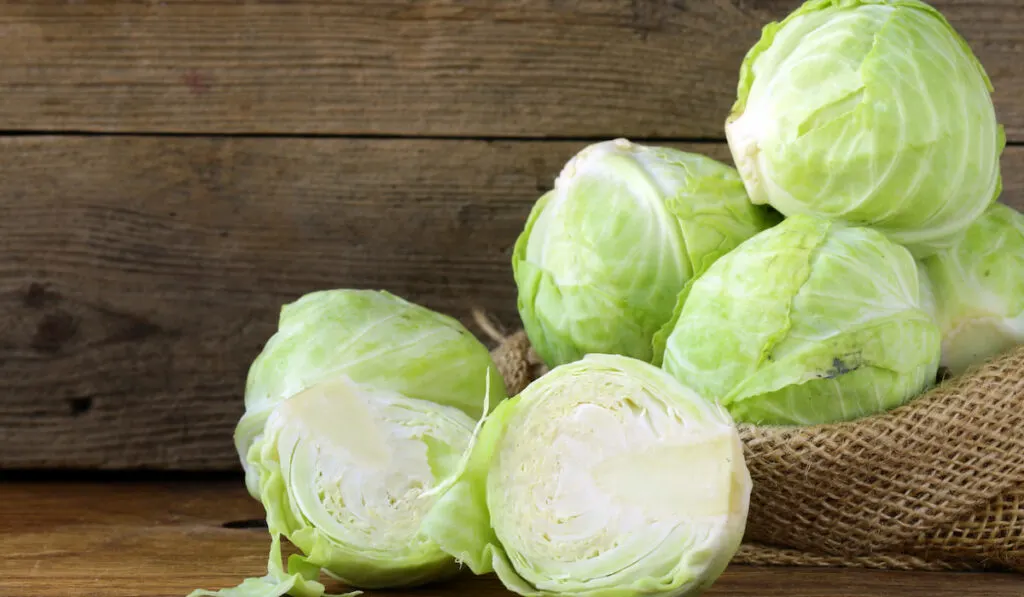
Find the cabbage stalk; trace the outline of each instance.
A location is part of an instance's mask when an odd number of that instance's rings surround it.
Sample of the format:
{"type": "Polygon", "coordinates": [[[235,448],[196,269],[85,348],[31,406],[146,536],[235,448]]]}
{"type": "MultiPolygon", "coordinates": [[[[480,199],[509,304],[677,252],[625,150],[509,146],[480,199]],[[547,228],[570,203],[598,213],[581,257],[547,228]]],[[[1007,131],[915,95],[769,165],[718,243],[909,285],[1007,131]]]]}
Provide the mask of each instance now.
{"type": "Polygon", "coordinates": [[[770,204],[785,215],[808,214],[877,229],[921,257],[949,244],[998,197],[1001,187],[999,160],[1006,138],[996,118],[988,75],[963,39],[936,9],[918,0],[810,0],[780,22],[765,26],[760,41],[749,51],[741,67],[738,97],[725,127],[730,149],[752,202],[770,204]]]}
{"type": "Polygon", "coordinates": [[[564,595],[608,597],[697,595],[719,576],[739,546],[745,526],[751,486],[737,430],[727,412],[652,365],[624,356],[592,354],[570,364],[559,366],[498,407],[485,422],[466,466],[423,523],[430,538],[478,574],[494,571],[509,589],[525,596],[564,595]]]}
{"type": "Polygon", "coordinates": [[[1024,215],[1004,204],[995,204],[980,218],[973,223],[955,245],[923,260],[922,265],[932,283],[935,297],[935,312],[942,335],[942,364],[955,376],[1018,344],[1024,344],[1024,215]]]}
{"type": "Polygon", "coordinates": [[[690,287],[674,330],[669,334],[663,367],[682,383],[726,406],[737,421],[756,424],[805,425],[849,420],[888,410],[909,400],[934,383],[940,356],[940,333],[921,288],[919,268],[909,252],[877,232],[807,216],[795,216],[756,236],[716,263],[690,287]]]}
{"type": "Polygon", "coordinates": [[[555,181],[554,188],[537,201],[515,246],[512,263],[518,290],[518,307],[526,332],[539,355],[550,367],[573,361],[588,353],[620,354],[648,361],[658,360],[660,351],[652,345],[654,334],[672,318],[677,297],[687,282],[745,239],[775,223],[774,212],[751,204],[735,169],[703,156],[662,147],[647,147],[620,139],[587,146],[567,163],[555,181]]]}

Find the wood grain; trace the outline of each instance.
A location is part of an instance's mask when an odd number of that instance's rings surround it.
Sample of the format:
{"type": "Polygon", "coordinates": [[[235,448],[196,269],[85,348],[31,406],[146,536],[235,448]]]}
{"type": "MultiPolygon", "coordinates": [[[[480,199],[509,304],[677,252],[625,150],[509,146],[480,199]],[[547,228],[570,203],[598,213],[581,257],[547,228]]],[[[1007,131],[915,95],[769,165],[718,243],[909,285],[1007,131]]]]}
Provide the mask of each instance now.
{"type": "MultiPolygon", "coordinates": [[[[0,368],[0,467],[236,469],[230,434],[242,408],[241,396],[247,367],[274,330],[279,306],[311,290],[338,287],[384,288],[468,321],[472,307],[484,308],[510,327],[517,322],[509,253],[532,204],[581,143],[331,139],[169,138],[112,136],[0,138],[0,368]]],[[[1024,208],[1024,148],[1012,147],[1006,157],[1006,200],[1024,208]]],[[[725,159],[728,152],[721,143],[679,146],[725,159]]]]}
{"type": "MultiPolygon", "coordinates": [[[[218,482],[110,482],[105,484],[54,482],[11,482],[0,485],[0,592],[7,597],[180,597],[197,587],[212,589],[236,585],[245,576],[264,574],[268,541],[265,529],[231,528],[262,516],[261,506],[246,494],[239,478],[218,482]]],[[[978,574],[894,572],[864,570],[768,568],[732,566],[715,585],[707,597],[858,597],[900,595],[906,597],[1019,597],[1024,591],[1024,576],[992,573],[978,574]]],[[[415,591],[373,591],[375,596],[474,597],[509,595],[495,578],[464,576],[452,582],[432,585],[415,591]]]]}
{"type": "MultiPolygon", "coordinates": [[[[445,136],[723,138],[722,125],[734,99],[740,62],[767,22],[784,17],[800,0],[712,0],[696,2],[657,0],[518,0],[514,2],[430,0],[371,0],[271,2],[192,1],[130,2],[111,0],[84,2],[3,0],[0,6],[0,78],[4,83],[4,100],[0,105],[0,129],[52,131],[351,134],[445,136]]],[[[972,46],[995,82],[997,110],[1011,140],[1024,141],[1024,72],[1018,65],[1024,38],[1024,12],[1016,0],[934,0],[972,46]]]]}

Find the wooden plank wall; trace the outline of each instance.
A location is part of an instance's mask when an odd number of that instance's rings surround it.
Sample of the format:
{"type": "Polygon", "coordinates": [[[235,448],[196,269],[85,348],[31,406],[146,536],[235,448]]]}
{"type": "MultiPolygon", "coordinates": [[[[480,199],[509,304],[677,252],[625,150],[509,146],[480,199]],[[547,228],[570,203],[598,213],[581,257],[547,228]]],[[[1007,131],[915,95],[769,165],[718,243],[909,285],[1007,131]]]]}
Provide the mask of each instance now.
{"type": "MultiPolygon", "coordinates": [[[[0,325],[0,468],[137,468],[231,470],[237,467],[229,436],[239,414],[246,367],[273,330],[279,305],[313,289],[346,286],[385,288],[468,321],[472,307],[485,308],[511,327],[516,321],[509,252],[531,205],[571,155],[593,140],[623,136],[728,158],[721,128],[733,98],[739,62],[765,22],[781,17],[800,3],[792,0],[597,1],[367,0],[271,2],[64,2],[0,0],[0,325]]],[[[945,0],[935,3],[971,43],[995,82],[997,108],[1011,144],[1004,156],[1005,201],[1024,208],[1024,72],[1018,58],[1024,43],[1024,12],[1016,0],[945,0]]]]}

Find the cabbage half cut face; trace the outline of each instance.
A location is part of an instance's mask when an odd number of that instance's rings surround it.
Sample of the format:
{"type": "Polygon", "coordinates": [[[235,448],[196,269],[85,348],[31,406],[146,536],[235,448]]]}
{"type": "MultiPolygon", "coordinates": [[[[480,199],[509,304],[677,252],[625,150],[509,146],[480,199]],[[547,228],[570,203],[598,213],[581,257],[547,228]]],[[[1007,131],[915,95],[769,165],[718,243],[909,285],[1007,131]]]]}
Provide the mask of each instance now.
{"type": "MultiPolygon", "coordinates": [[[[260,438],[251,446],[248,458],[258,472],[260,499],[265,508],[272,544],[267,577],[248,580],[238,587],[214,593],[199,590],[192,595],[216,595],[220,597],[277,597],[286,593],[303,597],[320,597],[325,589],[319,581],[321,571],[352,586],[364,588],[412,586],[450,576],[459,570],[454,560],[423,532],[422,523],[466,460],[477,423],[457,408],[402,396],[394,391],[376,389],[341,377],[310,387],[275,407],[260,438]],[[281,537],[294,543],[302,552],[289,557],[287,571],[281,564],[281,537]]],[[[457,527],[457,517],[448,523],[457,527]]]]}
{"type": "Polygon", "coordinates": [[[426,529],[439,545],[478,573],[495,570],[507,587],[522,595],[672,596],[697,594],[716,579],[737,549],[744,529],[751,485],[737,432],[727,412],[648,364],[621,356],[589,355],[579,362],[558,367],[497,409],[486,422],[464,473],[427,518],[426,529]]]}

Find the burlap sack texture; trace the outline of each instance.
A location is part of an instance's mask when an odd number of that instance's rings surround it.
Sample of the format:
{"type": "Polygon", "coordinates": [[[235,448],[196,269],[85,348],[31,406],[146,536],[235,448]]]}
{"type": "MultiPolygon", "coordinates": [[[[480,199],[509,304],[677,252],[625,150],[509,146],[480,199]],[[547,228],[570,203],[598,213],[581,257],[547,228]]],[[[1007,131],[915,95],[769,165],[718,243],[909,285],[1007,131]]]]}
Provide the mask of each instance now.
{"type": "MultiPolygon", "coordinates": [[[[876,416],[845,423],[798,428],[740,426],[747,461],[754,483],[745,543],[735,558],[737,563],[809,566],[847,566],[891,569],[952,570],[1009,569],[1024,573],[1024,346],[960,377],[947,381],[901,408],[876,416]]],[[[522,330],[506,338],[482,321],[485,331],[501,340],[492,355],[513,396],[545,371],[522,330]]]]}

